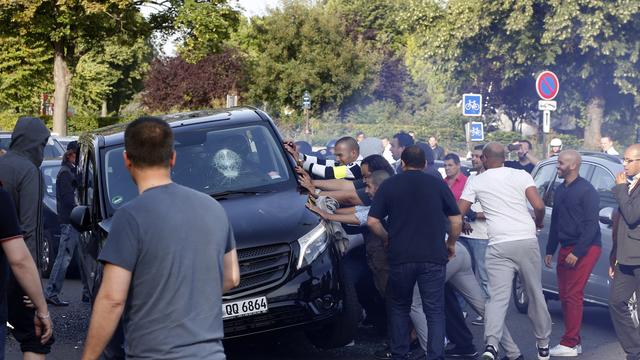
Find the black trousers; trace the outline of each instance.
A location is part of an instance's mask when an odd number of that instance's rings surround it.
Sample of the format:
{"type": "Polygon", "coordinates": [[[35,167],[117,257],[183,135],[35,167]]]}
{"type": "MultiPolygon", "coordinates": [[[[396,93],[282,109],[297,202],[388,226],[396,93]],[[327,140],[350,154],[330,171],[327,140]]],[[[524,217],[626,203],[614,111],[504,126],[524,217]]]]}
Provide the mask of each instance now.
{"type": "Polygon", "coordinates": [[[54,342],[53,335],[45,345],[41,344],[40,339],[35,333],[34,319],[35,315],[35,309],[28,308],[24,305],[23,296],[26,295],[14,276],[12,272],[10,274],[7,289],[7,299],[8,321],[14,328],[12,333],[15,338],[20,344],[21,352],[30,352],[40,354],[48,354],[51,350],[51,346],[54,342]]]}
{"type": "Polygon", "coordinates": [[[450,342],[454,343],[458,349],[463,350],[467,350],[467,349],[475,351],[475,347],[473,343],[473,336],[467,325],[457,298],[455,288],[448,283],[445,283],[445,325],[446,335],[450,342]]]}

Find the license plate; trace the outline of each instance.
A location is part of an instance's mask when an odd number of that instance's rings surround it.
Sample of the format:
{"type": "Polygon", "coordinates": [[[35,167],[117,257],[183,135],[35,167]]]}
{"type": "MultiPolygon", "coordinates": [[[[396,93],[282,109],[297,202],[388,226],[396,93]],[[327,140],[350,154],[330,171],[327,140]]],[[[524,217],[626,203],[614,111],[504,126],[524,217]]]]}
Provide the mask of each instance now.
{"type": "Polygon", "coordinates": [[[227,303],[222,305],[223,319],[227,319],[232,318],[252,315],[267,312],[268,308],[266,297],[258,297],[260,298],[247,299],[235,302],[227,303]]]}

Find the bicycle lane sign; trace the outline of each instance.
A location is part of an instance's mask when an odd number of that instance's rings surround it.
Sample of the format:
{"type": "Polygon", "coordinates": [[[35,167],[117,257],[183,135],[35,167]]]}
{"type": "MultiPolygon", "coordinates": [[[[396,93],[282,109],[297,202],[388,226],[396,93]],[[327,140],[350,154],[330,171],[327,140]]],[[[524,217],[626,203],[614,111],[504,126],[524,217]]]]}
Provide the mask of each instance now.
{"type": "Polygon", "coordinates": [[[478,117],[482,115],[482,95],[480,94],[466,93],[468,94],[463,94],[462,110],[464,116],[478,117]]]}

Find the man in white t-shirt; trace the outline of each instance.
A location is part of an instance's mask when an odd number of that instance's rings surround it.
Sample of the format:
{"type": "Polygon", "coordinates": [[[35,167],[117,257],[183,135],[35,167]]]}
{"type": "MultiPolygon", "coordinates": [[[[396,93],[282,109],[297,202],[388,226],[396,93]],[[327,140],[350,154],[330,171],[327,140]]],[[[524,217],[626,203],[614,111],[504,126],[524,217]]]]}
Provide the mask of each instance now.
{"type": "Polygon", "coordinates": [[[505,148],[498,143],[488,143],[483,150],[482,159],[486,172],[476,176],[465,188],[459,203],[460,211],[465,214],[476,200],[480,202],[486,219],[489,242],[485,262],[489,283],[489,299],[487,303],[485,317],[485,350],[482,356],[482,360],[494,360],[498,358],[498,345],[504,331],[506,314],[511,296],[514,274],[518,271],[529,297],[529,315],[537,342],[538,360],[549,360],[549,339],[551,331],[551,320],[542,291],[541,280],[541,259],[538,241],[536,235],[536,228],[542,228],[545,206],[538,193],[532,177],[525,171],[504,167],[505,155],[505,148]],[[535,215],[535,223],[528,210],[527,201],[532,205],[535,215]]]}

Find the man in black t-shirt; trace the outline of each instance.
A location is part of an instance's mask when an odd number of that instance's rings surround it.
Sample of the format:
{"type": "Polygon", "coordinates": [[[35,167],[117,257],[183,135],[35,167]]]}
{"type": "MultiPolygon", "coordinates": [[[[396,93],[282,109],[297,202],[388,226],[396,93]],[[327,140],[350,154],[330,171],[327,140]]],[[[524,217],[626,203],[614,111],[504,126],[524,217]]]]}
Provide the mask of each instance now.
{"type": "Polygon", "coordinates": [[[526,171],[527,173],[531,173],[535,167],[539,160],[531,154],[532,144],[527,140],[520,140],[508,146],[509,151],[513,149],[517,151],[518,159],[519,160],[505,161],[503,166],[526,171]]]}
{"type": "MultiPolygon", "coordinates": [[[[36,308],[36,315],[33,320],[35,327],[35,334],[40,337],[41,342],[46,343],[52,336],[52,325],[46,302],[43,293],[37,268],[23,238],[14,204],[9,193],[0,187],[0,298],[5,300],[8,280],[8,264],[15,275],[17,281],[36,308]]],[[[4,359],[4,347],[6,335],[7,310],[6,304],[2,299],[0,313],[0,358],[4,359]]]]}
{"type": "Polygon", "coordinates": [[[414,286],[417,283],[423,301],[422,305],[428,323],[428,338],[427,359],[444,359],[444,291],[446,264],[449,258],[455,255],[455,244],[461,230],[462,221],[458,207],[451,192],[442,180],[422,172],[425,165],[425,152],[417,146],[408,146],[401,155],[403,173],[390,178],[381,185],[373,200],[368,219],[369,229],[384,240],[389,250],[390,275],[387,285],[387,295],[390,306],[390,338],[392,359],[405,359],[409,350],[409,316],[414,286]],[[388,233],[382,225],[381,221],[388,217],[388,233]],[[447,218],[450,223],[447,241],[445,241],[447,218]]]}

